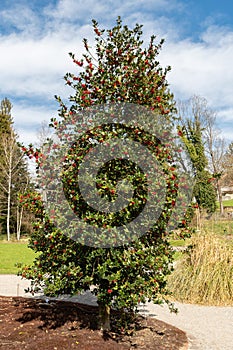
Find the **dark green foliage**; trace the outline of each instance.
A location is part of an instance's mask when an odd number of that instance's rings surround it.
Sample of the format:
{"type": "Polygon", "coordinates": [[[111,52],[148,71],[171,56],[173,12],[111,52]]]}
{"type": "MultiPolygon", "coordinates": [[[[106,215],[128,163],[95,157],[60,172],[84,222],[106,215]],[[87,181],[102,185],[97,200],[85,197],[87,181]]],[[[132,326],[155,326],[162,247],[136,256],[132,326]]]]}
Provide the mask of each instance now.
{"type": "Polygon", "coordinates": [[[6,98],[1,101],[0,112],[0,135],[7,134],[5,133],[9,134],[11,132],[11,128],[13,123],[11,115],[12,105],[10,101],[6,98]]]}
{"type": "MultiPolygon", "coordinates": [[[[150,231],[133,242],[118,247],[98,248],[84,245],[67,237],[67,232],[62,231],[53,224],[52,215],[45,210],[41,197],[38,193],[28,193],[20,199],[26,207],[32,210],[37,217],[29,247],[40,253],[33,266],[24,268],[21,276],[35,280],[32,290],[41,285],[46,286],[44,291],[47,295],[72,294],[95,287],[93,292],[96,296],[101,310],[106,310],[101,323],[104,328],[108,307],[115,307],[122,310],[135,311],[139,302],[144,302],[148,299],[161,304],[166,298],[167,292],[166,285],[167,275],[170,273],[173,253],[167,239],[166,229],[175,202],[178,186],[175,167],[173,167],[169,146],[160,145],[157,140],[151,140],[147,134],[140,131],[140,127],[130,130],[132,138],[145,143],[164,165],[165,171],[164,179],[167,190],[164,208],[159,218],[150,231]]],[[[119,17],[116,26],[106,31],[99,29],[97,22],[93,20],[93,27],[95,34],[95,52],[91,53],[87,40],[84,39],[85,54],[78,60],[71,52],[70,55],[77,69],[77,74],[67,73],[65,77],[66,84],[73,88],[74,93],[69,99],[72,105],[68,108],[57,95],[56,98],[60,105],[59,113],[60,119],[52,118],[50,126],[59,131],[64,128],[66,120],[87,107],[112,102],[128,102],[148,107],[151,111],[158,112],[164,116],[164,121],[173,120],[174,104],[166,79],[166,74],[169,68],[164,70],[160,67],[157,57],[163,41],[156,45],[152,36],[148,49],[143,47],[142,37],[142,27],[137,24],[132,31],[123,25],[119,17]]],[[[115,131],[102,125],[98,132],[93,131],[81,137],[73,146],[68,153],[64,164],[62,177],[65,194],[76,214],[95,225],[106,226],[113,224],[105,217],[99,217],[85,205],[78,190],[74,168],[78,166],[82,159],[82,154],[88,151],[90,137],[101,143],[114,135],[115,131]]],[[[144,174],[133,163],[117,159],[108,163],[98,172],[97,185],[101,195],[108,197],[110,202],[115,199],[116,180],[127,175],[132,179],[135,175],[140,178],[141,184],[135,191],[136,212],[127,207],[128,215],[137,215],[137,210],[141,210],[146,190],[144,174]]],[[[30,147],[24,150],[28,157],[35,157],[40,171],[44,156],[41,150],[30,147]]],[[[126,214],[124,217],[116,216],[113,223],[122,224],[126,219],[126,214]]],[[[50,148],[55,150],[57,146],[51,141],[50,148]]],[[[120,135],[122,126],[116,125],[120,135]]],[[[74,119],[78,130],[79,120],[74,119]]],[[[74,233],[82,236],[82,231],[74,233]]],[[[60,139],[61,143],[68,141],[60,139]]],[[[57,214],[54,207],[54,216],[57,214]]]]}

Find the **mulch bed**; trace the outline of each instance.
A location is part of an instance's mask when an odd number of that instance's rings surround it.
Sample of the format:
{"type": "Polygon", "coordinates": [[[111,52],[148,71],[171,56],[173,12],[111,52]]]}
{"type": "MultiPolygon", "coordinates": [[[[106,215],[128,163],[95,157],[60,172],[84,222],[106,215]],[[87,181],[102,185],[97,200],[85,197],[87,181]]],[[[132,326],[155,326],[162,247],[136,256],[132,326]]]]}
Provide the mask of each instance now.
{"type": "MultiPolygon", "coordinates": [[[[30,298],[12,297],[0,297],[0,350],[20,350],[25,349],[36,350],[40,349],[47,350],[69,350],[73,349],[82,350],[122,350],[135,349],[140,350],[144,349],[151,350],[184,350],[188,348],[188,341],[185,333],[175,327],[154,318],[138,316],[136,330],[130,335],[121,334],[114,331],[104,334],[97,329],[98,311],[97,307],[82,304],[63,301],[51,301],[47,303],[43,300],[30,298]]],[[[115,319],[118,315],[113,315],[113,324],[115,319]]]]}

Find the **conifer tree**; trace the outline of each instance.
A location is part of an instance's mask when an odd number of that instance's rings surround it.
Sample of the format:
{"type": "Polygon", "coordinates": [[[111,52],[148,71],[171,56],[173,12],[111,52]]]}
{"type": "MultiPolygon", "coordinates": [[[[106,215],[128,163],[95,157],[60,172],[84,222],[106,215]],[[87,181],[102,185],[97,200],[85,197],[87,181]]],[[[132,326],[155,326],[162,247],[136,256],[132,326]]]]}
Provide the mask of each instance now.
{"type": "Polygon", "coordinates": [[[0,134],[10,133],[13,122],[11,114],[12,106],[11,102],[6,98],[5,98],[1,101],[0,110],[0,122],[1,120],[0,127],[0,134]]]}

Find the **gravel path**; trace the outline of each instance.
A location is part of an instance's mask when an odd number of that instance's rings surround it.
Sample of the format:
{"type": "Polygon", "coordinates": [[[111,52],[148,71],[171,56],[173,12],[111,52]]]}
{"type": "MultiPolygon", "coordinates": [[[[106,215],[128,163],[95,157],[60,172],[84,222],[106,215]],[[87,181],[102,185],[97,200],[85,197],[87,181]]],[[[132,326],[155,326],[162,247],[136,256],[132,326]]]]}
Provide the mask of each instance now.
{"type": "MultiPolygon", "coordinates": [[[[177,327],[183,330],[187,333],[190,343],[189,350],[233,350],[233,307],[223,307],[203,306],[187,304],[175,303],[179,310],[178,315],[174,314],[171,314],[166,306],[163,307],[149,303],[140,309],[143,314],[152,316],[177,327]]],[[[30,285],[30,281],[23,280],[19,277],[14,275],[0,275],[0,295],[9,296],[30,296],[24,293],[24,289],[30,285]]],[[[96,304],[95,297],[89,292],[73,298],[63,297],[71,300],[91,304],[96,304]]]]}
{"type": "Polygon", "coordinates": [[[154,316],[159,319],[175,326],[185,331],[189,339],[190,343],[189,350],[233,350],[233,307],[225,307],[203,306],[187,304],[175,303],[176,307],[180,310],[178,314],[171,314],[167,307],[162,307],[157,305],[151,304],[146,305],[146,309],[154,316]]]}

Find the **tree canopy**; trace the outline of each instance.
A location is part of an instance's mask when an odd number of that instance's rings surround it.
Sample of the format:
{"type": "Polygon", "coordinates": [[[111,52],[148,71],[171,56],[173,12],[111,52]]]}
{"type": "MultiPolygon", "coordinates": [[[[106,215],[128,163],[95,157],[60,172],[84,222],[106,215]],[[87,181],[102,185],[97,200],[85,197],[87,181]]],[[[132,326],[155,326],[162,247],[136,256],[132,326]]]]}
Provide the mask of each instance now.
{"type": "MultiPolygon", "coordinates": [[[[21,276],[34,279],[33,290],[42,285],[46,295],[72,294],[93,288],[92,292],[96,295],[100,310],[101,327],[108,330],[110,326],[110,309],[113,307],[120,310],[136,311],[139,302],[145,303],[147,299],[160,303],[167,301],[166,277],[171,271],[171,264],[173,260],[173,253],[167,238],[167,226],[176,202],[178,188],[183,186],[178,178],[176,166],[174,166],[173,152],[169,142],[162,141],[143,129],[143,115],[139,124],[129,127],[120,122],[114,122],[115,113],[111,122],[93,126],[89,116],[82,119],[82,111],[90,111],[94,113],[98,106],[104,106],[102,112],[106,108],[108,115],[112,116],[112,106],[119,102],[119,110],[126,116],[126,102],[146,109],[145,115],[149,114],[154,116],[154,127],[158,121],[158,113],[161,118],[160,127],[163,131],[164,140],[170,134],[165,125],[172,127],[174,112],[173,96],[169,90],[166,76],[171,67],[163,69],[157,60],[163,41],[156,44],[156,37],[152,36],[147,48],[143,46],[142,35],[142,26],[137,24],[131,31],[118,17],[116,25],[111,29],[101,30],[97,22],[93,19],[93,28],[95,35],[95,50],[91,49],[87,40],[83,40],[85,52],[80,59],[70,52],[76,71],[65,75],[66,84],[73,89],[73,95],[69,96],[70,106],[66,105],[59,96],[55,96],[60,106],[58,112],[60,119],[52,118],[50,126],[56,131],[58,141],[51,139],[47,144],[52,158],[46,163],[46,155],[39,148],[28,147],[24,152],[30,157],[35,157],[38,165],[38,175],[41,179],[40,170],[56,162],[55,156],[71,136],[69,128],[73,123],[78,140],[71,144],[63,159],[61,174],[64,191],[75,214],[94,228],[109,229],[125,225],[143,209],[148,197],[146,176],[136,164],[127,158],[127,150],[124,156],[117,159],[109,159],[97,174],[97,190],[101,196],[108,198],[110,204],[116,200],[118,181],[126,177],[133,185],[133,194],[128,205],[117,217],[117,221],[108,221],[100,210],[91,211],[84,201],[78,185],[76,169],[80,168],[83,159],[93,146],[111,142],[111,138],[118,137],[123,144],[125,136],[136,143],[146,146],[163,167],[164,201],[158,220],[142,235],[119,246],[110,245],[105,247],[82,244],[79,239],[85,232],[85,228],[69,235],[71,229],[64,225],[64,221],[59,219],[61,226],[55,224],[59,200],[49,213],[43,201],[43,193],[33,192],[26,195],[21,199],[35,214],[37,218],[30,244],[31,248],[40,253],[32,266],[25,266],[21,276]],[[86,126],[90,127],[83,133],[86,126]]],[[[157,205],[161,199],[161,193],[154,191],[157,205]]],[[[55,177],[51,166],[50,179],[55,177]]],[[[91,177],[86,176],[86,182],[91,181],[91,177]]],[[[180,220],[185,227],[185,220],[180,220]]],[[[108,213],[108,219],[113,217],[108,213]]]]}

